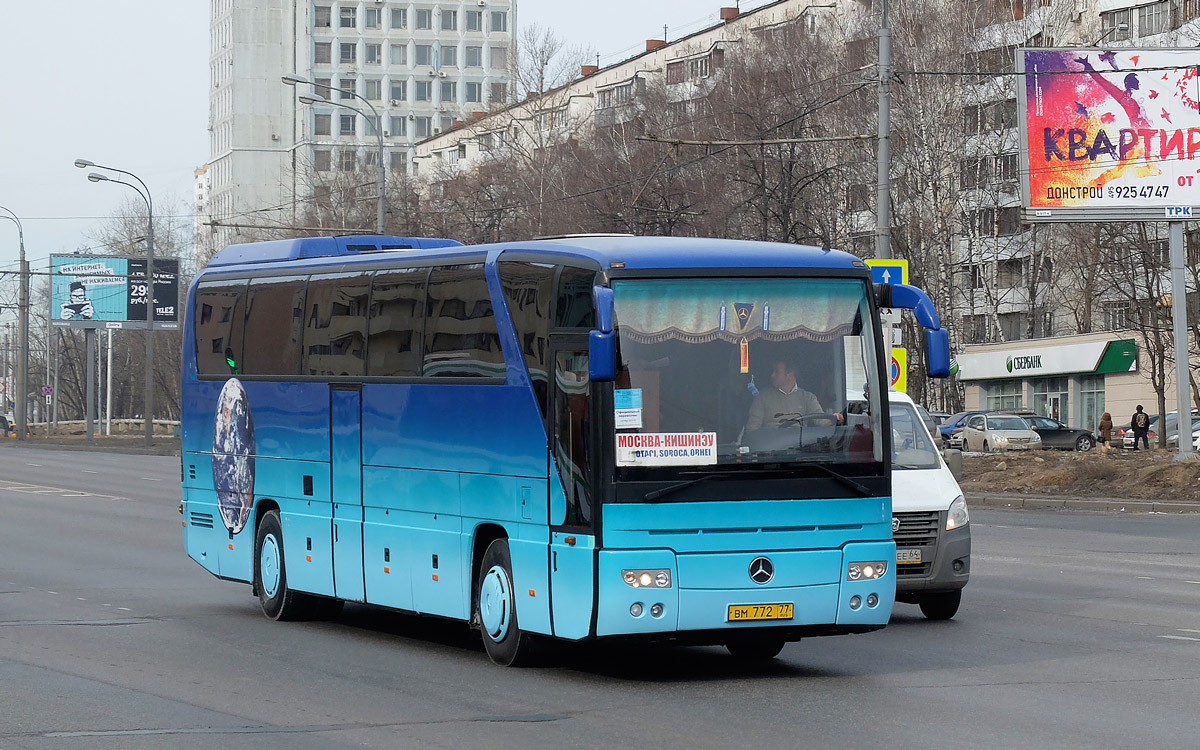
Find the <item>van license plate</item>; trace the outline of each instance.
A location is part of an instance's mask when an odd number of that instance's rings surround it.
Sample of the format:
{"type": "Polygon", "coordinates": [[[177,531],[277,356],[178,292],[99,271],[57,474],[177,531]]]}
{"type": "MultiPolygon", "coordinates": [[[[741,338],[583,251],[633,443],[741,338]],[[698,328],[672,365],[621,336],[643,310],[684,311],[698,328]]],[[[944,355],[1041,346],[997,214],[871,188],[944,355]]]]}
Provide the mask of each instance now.
{"type": "Polygon", "coordinates": [[[910,549],[897,549],[897,564],[920,564],[922,561],[922,550],[919,548],[914,548],[910,549]]]}
{"type": "Polygon", "coordinates": [[[762,620],[788,620],[794,618],[794,603],[774,603],[770,604],[744,605],[728,605],[727,620],[731,622],[762,620]]]}

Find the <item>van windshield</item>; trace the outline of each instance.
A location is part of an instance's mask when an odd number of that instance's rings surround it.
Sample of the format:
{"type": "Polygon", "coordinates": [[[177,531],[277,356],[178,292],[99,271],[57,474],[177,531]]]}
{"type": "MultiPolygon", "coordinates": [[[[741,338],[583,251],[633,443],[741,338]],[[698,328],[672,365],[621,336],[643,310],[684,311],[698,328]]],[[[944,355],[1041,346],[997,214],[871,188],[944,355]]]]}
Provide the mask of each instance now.
{"type": "Polygon", "coordinates": [[[937,469],[940,465],[939,458],[928,433],[919,417],[911,405],[904,403],[890,403],[891,426],[893,440],[892,455],[893,469],[899,470],[922,469],[937,469]]]}

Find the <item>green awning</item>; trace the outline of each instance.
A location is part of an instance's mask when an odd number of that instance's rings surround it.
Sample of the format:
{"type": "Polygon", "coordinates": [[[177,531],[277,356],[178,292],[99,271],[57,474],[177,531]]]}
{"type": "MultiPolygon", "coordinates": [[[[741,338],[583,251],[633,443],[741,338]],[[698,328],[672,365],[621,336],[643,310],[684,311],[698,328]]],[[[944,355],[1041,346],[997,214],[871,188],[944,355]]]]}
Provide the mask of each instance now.
{"type": "Polygon", "coordinates": [[[1137,360],[1137,346],[1133,339],[1110,341],[1095,370],[1095,374],[1120,373],[1130,372],[1135,369],[1137,360]]]}

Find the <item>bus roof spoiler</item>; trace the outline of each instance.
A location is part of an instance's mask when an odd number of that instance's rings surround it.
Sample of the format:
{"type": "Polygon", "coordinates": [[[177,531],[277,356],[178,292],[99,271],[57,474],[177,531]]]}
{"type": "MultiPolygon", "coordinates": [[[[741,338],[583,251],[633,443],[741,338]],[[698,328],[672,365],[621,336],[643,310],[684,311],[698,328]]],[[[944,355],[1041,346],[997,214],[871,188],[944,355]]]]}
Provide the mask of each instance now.
{"type": "Polygon", "coordinates": [[[244,264],[293,261],[309,258],[317,258],[401,250],[459,247],[463,244],[453,239],[437,238],[403,237],[378,235],[301,238],[237,244],[229,245],[217,253],[208,263],[209,267],[240,265],[244,264]]]}

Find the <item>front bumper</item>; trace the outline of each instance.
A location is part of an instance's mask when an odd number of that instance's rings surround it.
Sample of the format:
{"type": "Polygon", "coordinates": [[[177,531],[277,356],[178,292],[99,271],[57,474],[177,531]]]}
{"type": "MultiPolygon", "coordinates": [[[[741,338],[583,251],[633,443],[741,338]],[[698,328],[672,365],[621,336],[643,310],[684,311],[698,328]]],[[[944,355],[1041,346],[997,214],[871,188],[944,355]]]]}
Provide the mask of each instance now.
{"type": "Polygon", "coordinates": [[[885,626],[895,601],[895,543],[890,541],[849,543],[838,549],[676,554],[673,550],[601,550],[598,563],[599,601],[595,634],[599,637],[677,633],[679,637],[704,634],[706,642],[720,642],[720,636],[742,630],[770,631],[791,640],[801,633],[863,632],[885,626]],[[792,618],[732,622],[729,618],[730,605],[793,604],[792,618]],[[645,587],[635,588],[623,582],[622,569],[670,569],[672,584],[670,588],[645,587]],[[889,561],[887,572],[878,579],[853,581],[845,579],[849,562],[889,561]],[[759,556],[769,559],[774,568],[773,578],[759,585],[749,577],[750,566],[759,556]],[[654,605],[661,605],[661,615],[651,615],[654,605]],[[857,607],[850,606],[856,596],[857,607]]]}
{"type": "Polygon", "coordinates": [[[935,541],[922,547],[923,566],[917,571],[898,566],[897,589],[897,601],[910,602],[906,595],[911,594],[948,592],[963,589],[969,580],[971,543],[970,524],[948,531],[944,531],[945,513],[939,514],[940,530],[935,541]]]}

